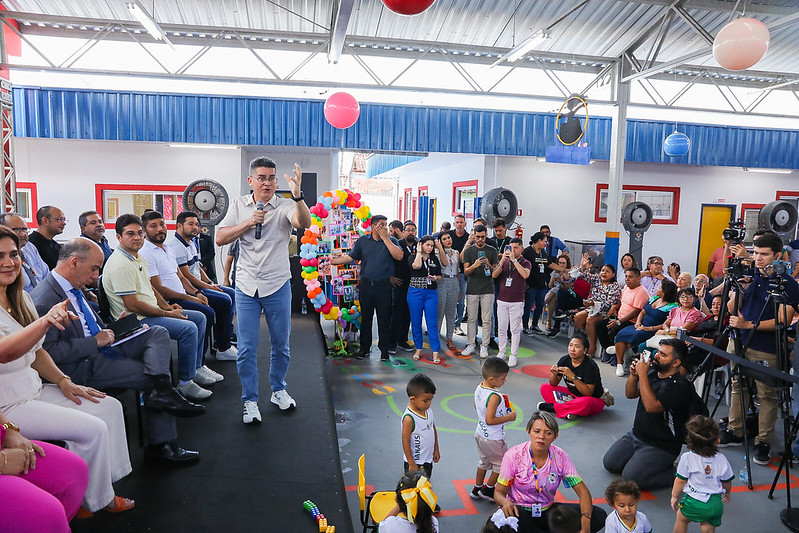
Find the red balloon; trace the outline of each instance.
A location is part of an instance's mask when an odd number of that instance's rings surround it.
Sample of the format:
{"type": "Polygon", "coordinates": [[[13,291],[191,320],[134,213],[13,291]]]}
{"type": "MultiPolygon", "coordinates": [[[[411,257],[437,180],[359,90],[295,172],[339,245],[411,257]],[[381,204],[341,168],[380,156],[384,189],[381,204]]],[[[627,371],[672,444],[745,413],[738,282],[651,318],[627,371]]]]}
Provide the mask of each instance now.
{"type": "MultiPolygon", "coordinates": [[[[302,258],[300,261],[301,266],[305,267],[307,266],[311,266],[310,260],[302,258]]],[[[314,266],[316,266],[315,264],[314,266]]]]}
{"type": "Polygon", "coordinates": [[[327,121],[334,127],[341,129],[345,129],[351,127],[358,120],[360,113],[360,106],[357,100],[351,94],[344,92],[338,92],[329,96],[325,102],[324,107],[324,115],[327,121]]]}
{"type": "Polygon", "coordinates": [[[434,3],[434,0],[382,0],[385,5],[393,12],[403,15],[416,15],[422,13],[434,3]]]}

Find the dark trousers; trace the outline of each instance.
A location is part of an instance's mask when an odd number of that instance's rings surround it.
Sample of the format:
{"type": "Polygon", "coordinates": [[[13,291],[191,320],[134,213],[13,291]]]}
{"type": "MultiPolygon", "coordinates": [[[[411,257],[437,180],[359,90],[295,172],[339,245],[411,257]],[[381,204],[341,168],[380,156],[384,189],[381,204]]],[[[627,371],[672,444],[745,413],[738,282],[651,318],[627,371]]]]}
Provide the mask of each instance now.
{"type": "Polygon", "coordinates": [[[615,338],[619,331],[627,326],[634,325],[634,323],[629,321],[620,323],[609,329],[607,328],[608,320],[606,319],[596,324],[597,338],[603,349],[615,344],[615,338]]]}
{"type": "MultiPolygon", "coordinates": [[[[582,299],[577,296],[571,290],[559,289],[556,295],[556,315],[560,313],[580,308],[583,304],[582,299]]],[[[553,324],[553,330],[559,330],[562,319],[555,318],[553,324]]]]}
{"type": "Polygon", "coordinates": [[[639,439],[630,431],[624,435],[608,449],[603,458],[603,465],[606,470],[614,474],[619,474],[625,479],[633,480],[644,490],[663,488],[672,486],[675,474],[674,462],[679,455],[679,451],[674,453],[648,444],[639,439]]]}
{"type": "MultiPolygon", "coordinates": [[[[376,311],[378,322],[378,334],[379,338],[378,345],[382,355],[387,356],[391,343],[391,301],[392,297],[391,284],[388,279],[377,281],[360,280],[359,289],[361,312],[361,333],[360,338],[361,354],[368,356],[371,350],[372,342],[372,322],[376,311]]],[[[406,341],[407,339],[407,327],[406,329],[406,341]]]]}
{"type": "Polygon", "coordinates": [[[403,281],[403,285],[399,287],[394,286],[391,288],[392,296],[392,306],[390,319],[390,345],[393,349],[399,343],[407,343],[408,339],[408,333],[411,323],[411,319],[410,312],[407,300],[408,290],[408,283],[403,281]]]}
{"type": "MultiPolygon", "coordinates": [[[[567,504],[555,503],[547,509],[542,512],[542,516],[538,517],[533,517],[531,511],[519,506],[517,508],[519,515],[519,522],[518,533],[547,533],[551,531],[548,524],[548,515],[559,506],[563,505],[575,509],[579,515],[581,511],[579,504],[567,504]]],[[[604,527],[607,516],[607,512],[594,504],[592,511],[590,529],[591,533],[595,533],[604,527]]]]}
{"type": "Polygon", "coordinates": [[[548,288],[535,288],[528,286],[526,290],[524,312],[523,310],[522,322],[525,329],[537,326],[543,311],[546,293],[548,292],[548,288]],[[532,324],[529,324],[530,310],[534,303],[534,307],[532,324]]]}

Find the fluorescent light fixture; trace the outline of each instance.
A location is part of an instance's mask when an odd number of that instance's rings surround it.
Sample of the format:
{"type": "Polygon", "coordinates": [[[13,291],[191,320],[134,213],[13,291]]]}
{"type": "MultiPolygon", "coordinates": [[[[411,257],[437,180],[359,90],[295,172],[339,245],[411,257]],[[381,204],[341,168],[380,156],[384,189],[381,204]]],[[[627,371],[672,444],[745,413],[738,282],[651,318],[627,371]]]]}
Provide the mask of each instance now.
{"type": "Polygon", "coordinates": [[[504,61],[510,62],[514,62],[520,59],[551,36],[543,30],[539,30],[533,34],[512,49],[493,64],[492,67],[504,61]]]}
{"type": "Polygon", "coordinates": [[[160,27],[152,16],[141,3],[140,0],[134,0],[126,3],[127,8],[131,14],[147,31],[154,39],[164,41],[171,45],[165,33],[160,27]]]}
{"type": "Polygon", "coordinates": [[[237,145],[206,144],[196,143],[167,143],[166,146],[173,148],[184,148],[207,149],[238,149],[241,148],[237,145]]]}
{"type": "Polygon", "coordinates": [[[794,171],[791,169],[769,168],[758,168],[742,167],[742,170],[746,172],[764,173],[785,174],[790,174],[794,171]]]}

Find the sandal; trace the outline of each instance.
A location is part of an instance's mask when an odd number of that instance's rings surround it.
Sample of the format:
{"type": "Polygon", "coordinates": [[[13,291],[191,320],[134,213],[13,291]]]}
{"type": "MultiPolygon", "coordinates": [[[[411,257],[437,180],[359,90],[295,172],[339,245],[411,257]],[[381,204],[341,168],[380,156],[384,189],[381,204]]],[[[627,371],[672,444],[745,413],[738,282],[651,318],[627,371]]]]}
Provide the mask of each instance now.
{"type": "Polygon", "coordinates": [[[442,363],[442,361],[438,356],[437,352],[433,355],[432,363],[437,365],[442,363]]]}
{"type": "Polygon", "coordinates": [[[452,340],[447,340],[446,344],[448,349],[453,352],[460,353],[461,351],[456,346],[452,340]]]}
{"type": "Polygon", "coordinates": [[[115,495],[114,498],[110,504],[103,509],[111,513],[116,513],[126,511],[131,509],[135,507],[135,500],[129,499],[115,495]]]}
{"type": "Polygon", "coordinates": [[[421,359],[421,351],[417,351],[413,356],[413,360],[418,361],[421,359]]]}

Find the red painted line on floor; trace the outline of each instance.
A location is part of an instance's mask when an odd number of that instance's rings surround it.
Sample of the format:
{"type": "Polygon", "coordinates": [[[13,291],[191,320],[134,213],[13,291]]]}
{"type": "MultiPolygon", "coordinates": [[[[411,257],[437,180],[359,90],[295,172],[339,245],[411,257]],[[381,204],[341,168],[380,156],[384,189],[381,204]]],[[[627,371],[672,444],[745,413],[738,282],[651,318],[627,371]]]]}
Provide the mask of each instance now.
{"type": "Polygon", "coordinates": [[[452,483],[464,507],[461,509],[443,509],[436,515],[439,517],[453,516],[474,515],[481,514],[474,504],[474,502],[469,495],[468,492],[473,485],[474,481],[473,479],[467,479],[463,480],[453,480],[452,483]]]}

